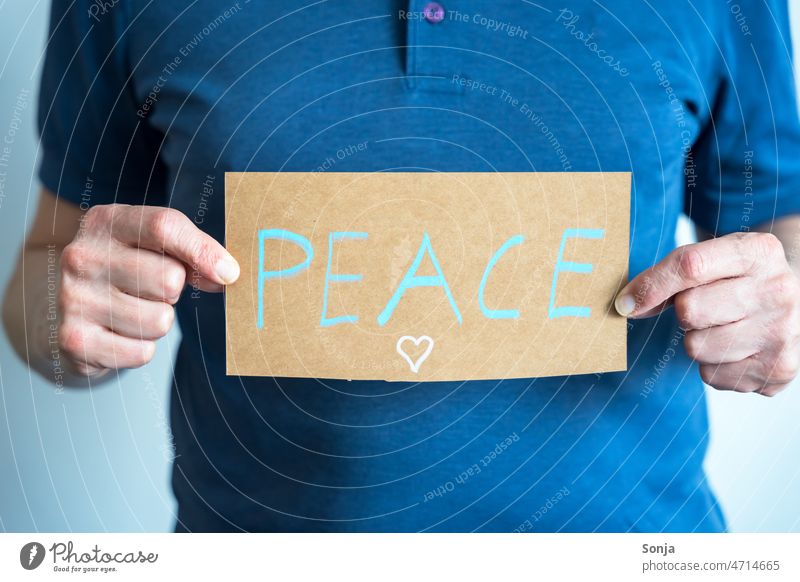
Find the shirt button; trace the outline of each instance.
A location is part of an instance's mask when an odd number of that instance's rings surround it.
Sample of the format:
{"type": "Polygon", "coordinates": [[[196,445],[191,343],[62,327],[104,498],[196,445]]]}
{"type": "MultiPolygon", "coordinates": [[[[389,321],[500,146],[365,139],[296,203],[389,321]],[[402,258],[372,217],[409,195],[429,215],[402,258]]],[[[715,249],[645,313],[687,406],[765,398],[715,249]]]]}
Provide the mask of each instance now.
{"type": "Polygon", "coordinates": [[[430,2],[424,7],[423,12],[424,18],[430,23],[435,24],[441,22],[444,18],[445,12],[443,6],[437,2],[430,2]]]}

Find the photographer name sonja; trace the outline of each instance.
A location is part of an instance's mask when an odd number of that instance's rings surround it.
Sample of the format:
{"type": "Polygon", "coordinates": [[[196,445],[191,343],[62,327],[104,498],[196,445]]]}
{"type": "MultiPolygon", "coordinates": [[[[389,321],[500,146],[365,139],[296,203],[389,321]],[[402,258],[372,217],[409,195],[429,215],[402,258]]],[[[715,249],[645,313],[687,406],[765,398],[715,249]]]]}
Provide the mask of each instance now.
{"type": "Polygon", "coordinates": [[[664,556],[676,553],[675,546],[667,544],[657,545],[653,545],[645,543],[642,546],[642,554],[659,554],[664,556]]]}
{"type": "Polygon", "coordinates": [[[159,556],[157,553],[145,553],[140,550],[135,552],[107,552],[102,550],[97,544],[92,548],[87,551],[75,551],[73,542],[69,540],[66,544],[61,542],[54,543],[49,550],[52,555],[54,564],[58,564],[59,560],[63,563],[78,564],[86,564],[90,563],[103,564],[114,564],[155,563],[159,556]]]}

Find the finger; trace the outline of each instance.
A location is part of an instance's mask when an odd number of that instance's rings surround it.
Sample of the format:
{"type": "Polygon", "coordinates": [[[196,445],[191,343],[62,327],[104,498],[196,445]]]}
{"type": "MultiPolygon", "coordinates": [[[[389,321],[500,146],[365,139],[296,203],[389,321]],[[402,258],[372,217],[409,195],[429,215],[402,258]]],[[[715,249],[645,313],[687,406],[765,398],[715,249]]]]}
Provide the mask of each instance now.
{"type": "Polygon", "coordinates": [[[632,280],[618,295],[615,301],[615,306],[621,315],[632,317],[650,316],[663,310],[671,297],[682,291],[721,279],[735,277],[749,273],[758,262],[766,244],[773,244],[763,242],[755,243],[755,237],[749,240],[743,235],[735,234],[677,248],[661,261],[632,280]]]}
{"type": "Polygon", "coordinates": [[[768,397],[774,396],[786,388],[790,384],[786,382],[769,382],[759,378],[754,374],[750,373],[749,369],[755,367],[751,358],[741,362],[731,363],[719,365],[707,364],[700,366],[700,374],[704,382],[717,390],[759,394],[768,397]]]}
{"type": "Polygon", "coordinates": [[[760,351],[760,347],[753,338],[758,337],[751,329],[754,323],[749,320],[745,319],[734,323],[705,329],[688,331],[685,336],[684,342],[687,353],[691,358],[704,364],[722,364],[742,361],[754,355],[760,351]]]}
{"type": "MultiPolygon", "coordinates": [[[[663,312],[673,305],[674,303],[675,296],[672,296],[662,303],[646,311],[637,311],[635,315],[628,315],[628,317],[636,318],[637,319],[653,317],[663,312]]],[[[615,301],[615,306],[619,314],[622,314],[621,308],[618,302],[624,301],[619,295],[615,301]]]]}
{"type": "Polygon", "coordinates": [[[117,239],[130,245],[167,253],[187,265],[198,271],[202,277],[218,284],[230,284],[238,278],[240,269],[235,259],[215,239],[198,228],[182,213],[175,209],[147,206],[122,206],[114,208],[115,215],[113,220],[112,233],[117,239]]]}
{"type": "Polygon", "coordinates": [[[783,352],[779,357],[763,359],[760,353],[737,362],[721,364],[702,364],[699,368],[701,377],[705,383],[719,390],[730,390],[740,392],[755,392],[767,396],[773,396],[788,386],[797,375],[798,365],[796,350],[783,352]]]}
{"type": "Polygon", "coordinates": [[[682,328],[688,330],[699,330],[717,326],[721,326],[739,321],[752,313],[753,307],[752,288],[742,284],[747,278],[724,279],[680,292],[673,297],[674,306],[677,318],[682,328]],[[751,297],[744,297],[745,293],[749,293],[751,297]]]}
{"type": "Polygon", "coordinates": [[[150,340],[141,340],[119,335],[102,328],[89,338],[87,345],[87,354],[90,354],[90,362],[96,366],[112,369],[119,369],[136,368],[144,365],[151,361],[155,353],[155,342],[150,340]]]}
{"type": "Polygon", "coordinates": [[[145,249],[134,248],[120,245],[120,249],[116,251],[114,260],[110,262],[110,282],[116,288],[132,296],[155,301],[161,301],[173,304],[177,302],[184,287],[186,271],[184,264],[168,255],[161,254],[145,249]]]}
{"type": "Polygon", "coordinates": [[[201,276],[199,272],[186,264],[185,269],[186,284],[192,287],[193,290],[198,290],[215,293],[221,292],[224,290],[224,286],[209,280],[201,276]]]}
{"type": "Polygon", "coordinates": [[[116,334],[100,326],[86,322],[75,324],[62,323],[59,330],[59,343],[62,350],[79,372],[86,373],[104,369],[115,369],[140,367],[151,360],[155,352],[155,342],[148,340],[138,340],[116,334]]]}
{"type": "Polygon", "coordinates": [[[738,362],[718,365],[716,364],[704,364],[699,367],[699,371],[702,379],[705,383],[714,388],[720,390],[743,392],[752,392],[760,389],[764,387],[764,383],[756,381],[749,372],[749,368],[755,365],[752,360],[746,360],[743,362],[738,362]]]}
{"type": "Polygon", "coordinates": [[[158,339],[166,335],[171,328],[175,317],[174,308],[166,302],[146,300],[131,296],[112,288],[105,300],[107,304],[104,308],[95,309],[91,318],[94,322],[107,328],[117,334],[135,339],[150,340],[158,339]]]}

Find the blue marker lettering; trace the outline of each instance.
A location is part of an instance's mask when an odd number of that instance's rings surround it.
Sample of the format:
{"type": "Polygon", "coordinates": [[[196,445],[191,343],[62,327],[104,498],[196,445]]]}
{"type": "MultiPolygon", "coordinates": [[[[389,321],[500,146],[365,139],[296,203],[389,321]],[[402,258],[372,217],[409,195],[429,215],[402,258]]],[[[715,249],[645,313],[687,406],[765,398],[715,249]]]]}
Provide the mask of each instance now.
{"type": "Polygon", "coordinates": [[[354,323],[358,321],[358,316],[352,315],[341,316],[332,318],[327,318],[329,282],[354,282],[359,281],[363,278],[361,274],[356,275],[348,274],[331,274],[331,265],[333,257],[333,246],[335,241],[345,239],[366,239],[369,233],[361,232],[331,232],[329,236],[328,259],[324,287],[322,312],[320,322],[320,327],[326,327],[335,325],[341,323],[354,323]]]}
{"type": "Polygon", "coordinates": [[[484,299],[484,293],[486,284],[493,268],[506,251],[514,246],[520,245],[524,240],[523,235],[516,235],[505,242],[498,250],[490,260],[483,275],[479,288],[478,295],[480,308],[485,316],[490,319],[515,319],[519,317],[519,310],[493,310],[486,307],[484,299]]]}
{"type": "Polygon", "coordinates": [[[313,257],[313,249],[309,240],[301,235],[282,229],[262,229],[258,231],[259,251],[258,297],[257,329],[263,329],[263,290],[265,281],[269,279],[295,276],[309,267],[313,257]],[[298,245],[304,250],[306,257],[304,261],[290,268],[277,271],[264,271],[264,242],[270,239],[288,241],[298,245]]]}
{"type": "Polygon", "coordinates": [[[459,323],[463,322],[462,318],[431,246],[429,235],[425,232],[421,245],[415,259],[395,292],[377,319],[380,326],[385,326],[406,290],[417,287],[442,287],[447,297],[459,323]],[[432,263],[437,273],[437,276],[417,276],[416,273],[426,252],[429,254],[432,263]]]}
{"type": "Polygon", "coordinates": [[[555,299],[558,275],[559,271],[567,271],[584,274],[592,273],[592,265],[587,263],[579,263],[562,260],[566,242],[570,238],[602,239],[604,235],[604,229],[579,229],[569,228],[564,230],[558,253],[552,281],[548,314],[550,319],[562,317],[578,317],[589,318],[591,311],[589,307],[581,306],[567,306],[555,307],[555,299]]]}

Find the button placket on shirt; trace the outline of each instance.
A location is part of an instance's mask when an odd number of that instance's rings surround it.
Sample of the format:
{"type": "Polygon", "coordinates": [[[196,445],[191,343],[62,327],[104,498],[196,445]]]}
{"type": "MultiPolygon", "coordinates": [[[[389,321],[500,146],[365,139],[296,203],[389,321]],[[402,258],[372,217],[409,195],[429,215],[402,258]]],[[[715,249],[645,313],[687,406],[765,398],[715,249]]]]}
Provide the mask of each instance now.
{"type": "Polygon", "coordinates": [[[443,6],[437,2],[428,2],[423,9],[422,14],[426,21],[432,24],[436,24],[440,22],[444,19],[445,13],[443,6]]]}
{"type": "Polygon", "coordinates": [[[409,89],[416,91],[433,90],[437,92],[445,92],[462,93],[461,87],[448,81],[456,71],[451,70],[452,65],[442,58],[448,51],[431,47],[448,46],[448,28],[454,24],[447,19],[447,7],[444,2],[425,0],[411,0],[408,6],[406,54],[406,78],[409,89]]]}

